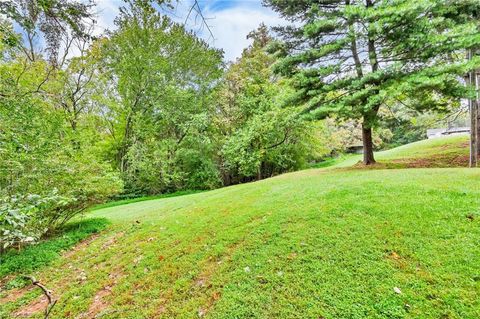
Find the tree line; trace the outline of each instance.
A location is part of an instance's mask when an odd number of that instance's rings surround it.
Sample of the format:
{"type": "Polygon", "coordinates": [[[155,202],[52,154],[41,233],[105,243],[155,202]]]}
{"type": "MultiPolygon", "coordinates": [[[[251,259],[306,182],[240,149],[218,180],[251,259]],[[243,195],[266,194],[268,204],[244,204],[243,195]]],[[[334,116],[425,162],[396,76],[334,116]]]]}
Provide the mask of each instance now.
{"type": "Polygon", "coordinates": [[[480,58],[476,55],[467,60],[465,52],[480,45],[477,15],[480,5],[477,1],[396,0],[392,1],[308,1],[268,0],[264,3],[293,23],[270,30],[263,24],[249,34],[252,43],[235,62],[224,63],[222,51],[213,47],[182,25],[174,22],[157,9],[171,2],[139,0],[126,0],[115,20],[115,29],[96,34],[94,2],[67,0],[16,0],[0,4],[0,237],[3,249],[36,241],[94,204],[113,198],[156,194],[189,189],[208,189],[261,179],[302,168],[344,151],[353,144],[363,142],[365,165],[374,163],[373,150],[421,139],[427,124],[461,108],[460,98],[472,97],[476,92],[461,79],[465,74],[479,66],[480,58]]]}

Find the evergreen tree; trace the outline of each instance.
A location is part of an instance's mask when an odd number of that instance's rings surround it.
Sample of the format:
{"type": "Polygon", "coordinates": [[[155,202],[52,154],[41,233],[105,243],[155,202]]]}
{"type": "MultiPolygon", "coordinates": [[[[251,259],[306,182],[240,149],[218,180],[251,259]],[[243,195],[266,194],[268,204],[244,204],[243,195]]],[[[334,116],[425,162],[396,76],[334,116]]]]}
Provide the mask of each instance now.
{"type": "Polygon", "coordinates": [[[468,13],[480,6],[479,1],[397,0],[390,1],[376,0],[301,0],[297,1],[281,0],[265,0],[266,4],[294,23],[286,27],[275,28],[282,41],[271,47],[282,58],[275,68],[276,72],[291,77],[297,90],[293,102],[306,104],[305,110],[312,117],[322,117],[334,112],[348,118],[361,118],[365,165],[374,163],[372,136],[372,129],[378,122],[378,111],[387,99],[400,99],[416,110],[443,110],[468,94],[458,78],[477,65],[479,59],[465,60],[464,50],[476,46],[480,43],[476,22],[468,18],[468,13]]]}

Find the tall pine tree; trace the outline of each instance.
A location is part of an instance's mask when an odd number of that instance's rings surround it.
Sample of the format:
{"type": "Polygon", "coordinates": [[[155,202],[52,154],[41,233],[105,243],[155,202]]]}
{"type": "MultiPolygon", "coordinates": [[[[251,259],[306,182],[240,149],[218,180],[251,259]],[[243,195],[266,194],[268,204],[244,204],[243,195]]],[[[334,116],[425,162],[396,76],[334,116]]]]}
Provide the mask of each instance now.
{"type": "Polygon", "coordinates": [[[367,165],[375,163],[373,152],[372,130],[377,123],[379,109],[388,100],[398,100],[418,110],[444,110],[468,94],[459,77],[479,63],[478,59],[466,60],[464,50],[478,45],[480,41],[476,23],[467,17],[469,12],[480,6],[479,0],[265,0],[265,4],[271,7],[293,23],[289,26],[275,28],[281,40],[271,49],[281,58],[274,69],[279,73],[292,78],[297,91],[293,102],[304,104],[306,113],[317,118],[333,113],[349,118],[361,118],[364,153],[363,163],[367,165]]]}

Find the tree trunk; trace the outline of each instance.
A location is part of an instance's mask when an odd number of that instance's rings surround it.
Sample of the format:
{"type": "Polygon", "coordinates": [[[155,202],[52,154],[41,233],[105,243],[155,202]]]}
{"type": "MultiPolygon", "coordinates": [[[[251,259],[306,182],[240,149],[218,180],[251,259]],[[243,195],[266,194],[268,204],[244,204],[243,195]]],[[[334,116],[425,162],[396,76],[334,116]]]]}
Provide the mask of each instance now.
{"type": "Polygon", "coordinates": [[[362,129],[363,151],[363,163],[366,165],[371,165],[375,163],[376,163],[373,152],[373,151],[372,128],[368,126],[364,123],[363,125],[362,123],[362,129]]]}
{"type": "Polygon", "coordinates": [[[472,167],[476,167],[477,165],[477,136],[476,123],[477,111],[476,104],[474,100],[470,100],[469,102],[470,120],[471,118],[470,127],[470,155],[469,166],[472,167]]]}
{"type": "Polygon", "coordinates": [[[475,82],[476,96],[473,105],[473,112],[475,120],[474,126],[471,130],[475,136],[475,156],[476,166],[480,166],[480,70],[478,69],[474,72],[475,78],[475,82]]]}
{"type": "Polygon", "coordinates": [[[479,166],[480,166],[480,100],[477,100],[475,104],[476,104],[476,127],[475,131],[476,137],[475,135],[476,147],[476,165],[479,166]]]}
{"type": "MultiPolygon", "coordinates": [[[[475,97],[468,100],[469,104],[470,120],[470,150],[469,167],[477,167],[480,153],[480,130],[478,129],[480,125],[479,120],[479,107],[478,92],[475,97]]],[[[479,89],[478,76],[476,70],[473,70],[468,73],[466,80],[467,84],[468,85],[478,90],[479,89]]],[[[467,53],[467,59],[471,60],[473,56],[473,50],[469,50],[467,53]]]]}

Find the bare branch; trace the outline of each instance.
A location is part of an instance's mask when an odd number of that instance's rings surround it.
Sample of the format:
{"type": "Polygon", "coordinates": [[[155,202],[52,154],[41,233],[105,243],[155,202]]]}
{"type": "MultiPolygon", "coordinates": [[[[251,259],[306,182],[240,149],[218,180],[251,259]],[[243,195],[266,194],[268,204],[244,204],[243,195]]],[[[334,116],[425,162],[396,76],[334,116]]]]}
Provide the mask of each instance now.
{"type": "Polygon", "coordinates": [[[53,296],[51,291],[41,283],[34,277],[32,276],[28,276],[24,275],[23,277],[29,280],[33,283],[31,284],[34,285],[40,288],[43,292],[46,297],[47,297],[48,303],[45,309],[44,316],[45,319],[48,319],[50,313],[52,309],[55,305],[57,301],[53,296]]]}
{"type": "Polygon", "coordinates": [[[214,40],[215,38],[213,33],[210,27],[207,22],[208,19],[204,16],[201,8],[199,4],[198,0],[194,0],[194,1],[188,12],[187,16],[185,20],[185,25],[188,20],[193,10],[194,11],[196,12],[195,21],[199,18],[201,19],[203,27],[204,26],[205,26],[209,33],[211,38],[214,40]]]}

